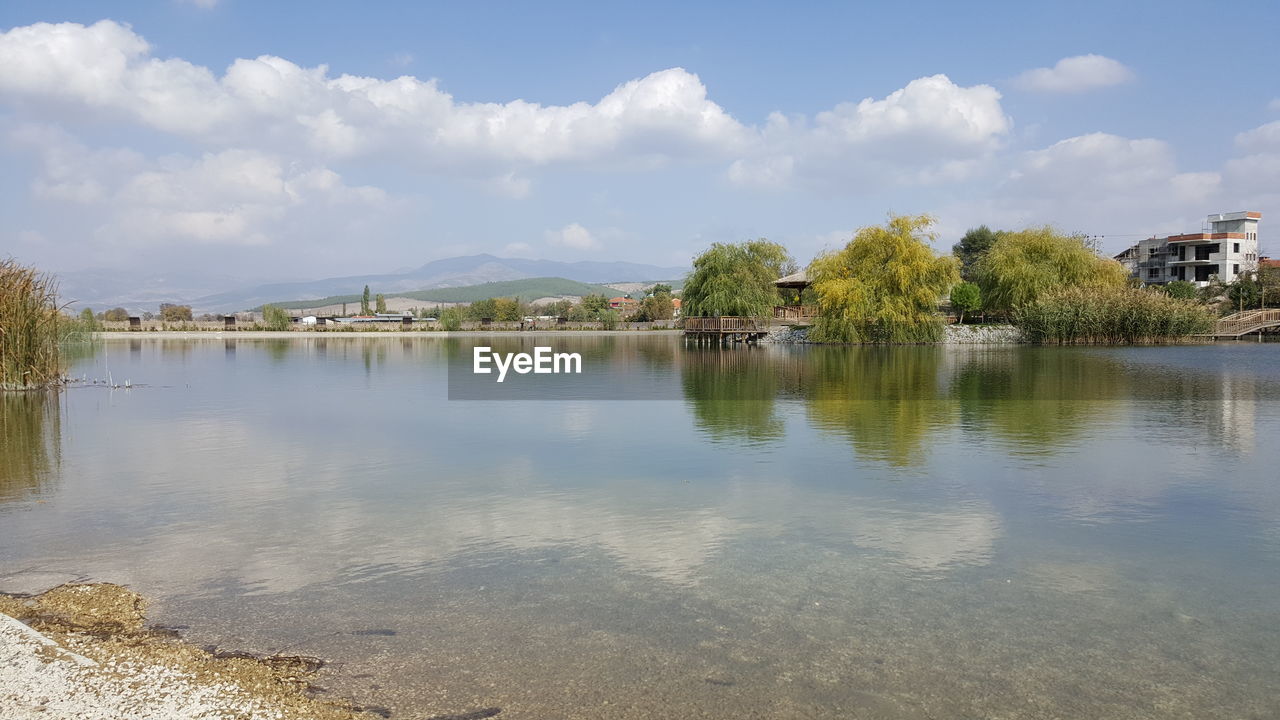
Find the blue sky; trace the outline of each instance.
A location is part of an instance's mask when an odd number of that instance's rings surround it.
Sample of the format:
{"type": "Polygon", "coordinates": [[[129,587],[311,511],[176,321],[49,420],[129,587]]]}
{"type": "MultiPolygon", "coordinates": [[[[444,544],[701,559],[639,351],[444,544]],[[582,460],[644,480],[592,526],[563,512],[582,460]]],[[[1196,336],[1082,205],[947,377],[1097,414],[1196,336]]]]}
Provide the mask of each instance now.
{"type": "Polygon", "coordinates": [[[885,4],[645,3],[623,8],[601,3],[303,3],[208,0],[201,2],[8,2],[0,11],[0,248],[55,271],[127,264],[161,270],[197,267],[248,278],[301,277],[387,270],[474,251],[559,259],[621,259],[677,266],[710,243],[765,236],[785,243],[802,262],[891,211],[934,214],[941,248],[979,222],[1002,228],[1044,224],[1100,235],[1113,251],[1136,235],[1197,228],[1208,212],[1261,209],[1263,249],[1280,255],[1268,218],[1280,219],[1280,10],[1272,3],[945,3],[885,4]]]}

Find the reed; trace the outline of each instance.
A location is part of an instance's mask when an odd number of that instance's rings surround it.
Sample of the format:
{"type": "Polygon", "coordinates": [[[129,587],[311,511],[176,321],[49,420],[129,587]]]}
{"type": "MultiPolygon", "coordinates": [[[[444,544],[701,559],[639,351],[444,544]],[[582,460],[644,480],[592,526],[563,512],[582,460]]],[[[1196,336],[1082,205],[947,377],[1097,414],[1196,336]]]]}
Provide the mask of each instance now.
{"type": "Polygon", "coordinates": [[[0,260],[0,390],[22,390],[46,387],[58,383],[63,374],[64,364],[60,346],[68,322],[57,305],[56,284],[53,277],[22,265],[11,259],[0,260]]]}
{"type": "Polygon", "coordinates": [[[1176,341],[1191,335],[1210,332],[1215,321],[1208,310],[1190,301],[1174,298],[1157,291],[1123,287],[1072,288],[1052,290],[1018,309],[1014,315],[1014,320],[1029,341],[1042,344],[1150,344],[1176,341]]]}

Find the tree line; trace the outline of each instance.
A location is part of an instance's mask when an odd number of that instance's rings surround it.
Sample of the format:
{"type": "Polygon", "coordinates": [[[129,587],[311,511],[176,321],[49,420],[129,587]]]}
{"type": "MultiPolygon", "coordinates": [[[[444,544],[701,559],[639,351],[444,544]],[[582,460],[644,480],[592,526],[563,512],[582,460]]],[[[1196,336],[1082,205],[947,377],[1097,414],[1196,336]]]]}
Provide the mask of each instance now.
{"type": "MultiPolygon", "coordinates": [[[[1183,287],[1142,288],[1116,260],[1102,256],[1087,237],[1062,233],[1049,226],[1015,231],[994,231],[984,226],[969,230],[947,255],[934,251],[933,219],[926,215],[891,215],[884,224],[860,228],[844,247],[820,254],[807,267],[809,286],[800,298],[775,286],[775,280],[796,270],[797,264],[782,245],[763,239],[715,244],[695,259],[683,293],[686,316],[727,315],[769,317],[775,305],[800,302],[817,306],[817,316],[808,336],[814,341],[834,343],[923,343],[940,341],[946,320],[940,308],[947,305],[960,322],[979,313],[1019,325],[1031,340],[1041,342],[1154,342],[1208,331],[1213,322],[1213,297],[1248,292],[1249,285],[1193,291],[1191,298],[1183,287]]],[[[1268,297],[1264,289],[1257,290],[1257,303],[1268,297]]],[[[1256,301],[1241,296],[1239,306],[1256,301]]]]}

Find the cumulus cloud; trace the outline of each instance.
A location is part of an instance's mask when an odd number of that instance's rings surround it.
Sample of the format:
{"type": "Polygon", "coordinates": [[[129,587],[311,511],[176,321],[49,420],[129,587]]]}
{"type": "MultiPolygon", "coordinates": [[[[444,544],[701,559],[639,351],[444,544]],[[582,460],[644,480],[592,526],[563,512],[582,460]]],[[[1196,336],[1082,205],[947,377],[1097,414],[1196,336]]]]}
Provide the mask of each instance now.
{"type": "MultiPolygon", "coordinates": [[[[1063,139],[1046,147],[1010,156],[1004,180],[995,184],[980,197],[939,212],[944,226],[954,231],[984,223],[997,227],[1022,227],[1049,223],[1064,230],[1104,235],[1139,234],[1198,228],[1204,214],[1217,210],[1227,199],[1222,172],[1187,172],[1179,170],[1173,148],[1161,139],[1130,138],[1104,133],[1094,133],[1063,139]]],[[[1117,251],[1133,239],[1116,237],[1105,241],[1107,249],[1117,251]]]]}
{"type": "Polygon", "coordinates": [[[1280,97],[1271,101],[1268,106],[1270,110],[1276,111],[1280,111],[1280,97]]]}
{"type": "Polygon", "coordinates": [[[27,125],[11,133],[11,143],[38,153],[39,170],[30,187],[36,201],[49,201],[57,207],[77,205],[76,214],[92,221],[96,238],[118,244],[140,247],[156,244],[262,245],[271,243],[281,228],[322,209],[344,207],[370,211],[386,206],[387,194],[376,187],[348,187],[337,173],[325,167],[288,162],[279,157],[254,150],[230,149],[196,156],[172,155],[152,159],[127,149],[89,149],[59,129],[27,125]]]}
{"type": "Polygon", "coordinates": [[[86,107],[166,132],[206,142],[276,148],[302,146],[333,158],[390,152],[430,166],[523,165],[727,152],[744,142],[749,132],[710,99],[698,76],[676,67],[621,84],[597,102],[550,107],[517,99],[506,103],[459,103],[433,81],[404,76],[389,80],[347,75],[331,76],[326,66],[306,68],[270,55],[234,61],[220,77],[207,68],[179,59],[154,58],[146,41],[127,26],[106,19],[93,25],[38,23],[0,33],[0,96],[30,103],[58,102],[86,107]]]}
{"type": "Polygon", "coordinates": [[[600,244],[597,238],[583,226],[577,223],[572,223],[558,230],[545,232],[548,243],[554,246],[563,247],[579,250],[592,250],[600,248],[600,244]]]}
{"type": "Polygon", "coordinates": [[[1013,123],[1003,111],[998,90],[986,85],[960,87],[941,74],[915,80],[882,99],[867,98],[855,103],[843,103],[811,119],[772,114],[763,128],[755,152],[734,162],[729,171],[729,180],[742,185],[780,186],[794,178],[822,182],[837,180],[876,184],[909,184],[961,179],[971,173],[977,162],[1001,146],[1013,123]]]}
{"type": "Polygon", "coordinates": [[[1094,54],[1062,58],[1051,68],[1038,68],[1027,71],[1015,78],[1014,84],[1021,89],[1038,92],[1053,93],[1077,93],[1131,82],[1135,76],[1127,66],[1111,58],[1094,54]]]}
{"type": "Polygon", "coordinates": [[[529,192],[527,169],[554,164],[650,167],[681,159],[731,163],[728,178],[740,185],[782,186],[797,178],[819,182],[932,183],[967,178],[985,155],[999,146],[1011,127],[994,88],[984,85],[960,87],[943,75],[920,78],[883,98],[840,104],[811,118],[773,114],[760,128],[744,125],[711,100],[699,76],[675,67],[622,83],[597,101],[547,106],[519,99],[501,103],[464,103],[440,89],[438,82],[405,75],[389,80],[330,73],[328,66],[303,67],[273,55],[234,60],[222,74],[179,58],[156,58],[146,40],[126,25],[106,20],[90,25],[41,23],[0,32],[0,64],[10,70],[0,76],[0,97],[46,120],[65,118],[69,108],[89,111],[93,119],[132,123],[215,147],[251,148],[333,161],[381,156],[416,168],[475,176],[499,193],[521,198],[529,192]]]}
{"type": "Polygon", "coordinates": [[[1240,154],[1227,162],[1224,171],[1228,182],[1243,202],[1247,202],[1252,210],[1266,206],[1270,207],[1280,202],[1280,121],[1275,121],[1236,135],[1235,144],[1240,154]]]}

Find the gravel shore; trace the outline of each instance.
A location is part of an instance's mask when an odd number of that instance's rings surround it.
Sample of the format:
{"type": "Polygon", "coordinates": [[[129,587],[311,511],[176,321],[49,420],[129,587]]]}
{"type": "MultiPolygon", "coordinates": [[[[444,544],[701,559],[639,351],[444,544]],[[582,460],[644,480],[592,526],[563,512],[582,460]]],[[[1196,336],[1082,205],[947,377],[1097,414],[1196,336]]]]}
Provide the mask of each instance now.
{"type": "Polygon", "coordinates": [[[146,628],[143,623],[144,600],[127,589],[109,584],[62,585],[41,595],[26,597],[0,595],[0,717],[4,720],[64,719],[87,720],[209,720],[216,717],[243,720],[344,720],[373,716],[358,712],[358,708],[315,700],[308,695],[306,677],[319,663],[309,658],[219,656],[186,644],[170,632],[146,628]]]}

